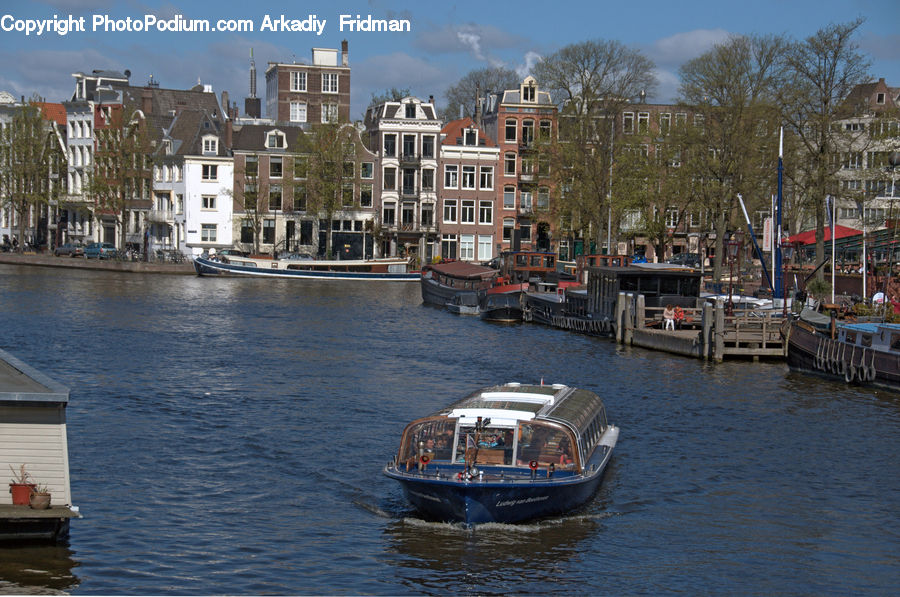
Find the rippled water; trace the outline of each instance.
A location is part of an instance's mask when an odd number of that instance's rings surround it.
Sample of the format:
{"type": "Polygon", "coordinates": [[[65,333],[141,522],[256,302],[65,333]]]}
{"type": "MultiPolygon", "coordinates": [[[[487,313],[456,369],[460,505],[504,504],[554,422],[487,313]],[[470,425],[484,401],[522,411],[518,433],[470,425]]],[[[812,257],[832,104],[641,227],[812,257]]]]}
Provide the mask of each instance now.
{"type": "Polygon", "coordinates": [[[782,363],[727,362],[717,365],[636,349],[533,325],[494,325],[424,307],[416,284],[352,284],[81,272],[0,266],[0,346],[70,387],[68,430],[73,495],[85,518],[73,521],[68,545],[0,548],[0,592],[207,594],[576,594],[599,593],[888,594],[900,584],[900,468],[900,398],[790,373],[782,363]],[[599,391],[621,435],[603,487],[588,508],[571,516],[532,524],[464,527],[421,522],[404,502],[399,486],[379,472],[395,451],[403,425],[485,384],[544,379],[599,391]]]}

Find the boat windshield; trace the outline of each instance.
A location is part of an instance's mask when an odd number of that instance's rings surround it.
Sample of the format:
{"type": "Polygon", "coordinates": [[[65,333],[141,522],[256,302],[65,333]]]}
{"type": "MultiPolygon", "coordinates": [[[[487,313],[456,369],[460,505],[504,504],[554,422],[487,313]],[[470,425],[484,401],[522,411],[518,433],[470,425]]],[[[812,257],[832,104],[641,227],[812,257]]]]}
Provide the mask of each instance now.
{"type": "Polygon", "coordinates": [[[510,427],[486,427],[480,432],[476,432],[475,426],[464,426],[460,425],[455,448],[455,461],[464,462],[468,450],[472,459],[479,464],[512,465],[513,461],[514,437],[514,429],[510,427]],[[477,454],[472,450],[477,448],[477,454]]]}
{"type": "Polygon", "coordinates": [[[574,466],[574,452],[571,445],[571,439],[568,433],[563,429],[535,422],[520,423],[518,438],[517,465],[528,465],[531,461],[535,461],[541,466],[547,466],[553,464],[558,467],[570,468],[574,466]]]}
{"type": "Polygon", "coordinates": [[[407,429],[402,442],[400,453],[400,461],[405,462],[411,459],[416,460],[420,457],[419,450],[421,449],[423,454],[427,454],[431,460],[450,460],[453,443],[453,436],[456,424],[456,419],[444,418],[434,418],[415,423],[407,429]]]}

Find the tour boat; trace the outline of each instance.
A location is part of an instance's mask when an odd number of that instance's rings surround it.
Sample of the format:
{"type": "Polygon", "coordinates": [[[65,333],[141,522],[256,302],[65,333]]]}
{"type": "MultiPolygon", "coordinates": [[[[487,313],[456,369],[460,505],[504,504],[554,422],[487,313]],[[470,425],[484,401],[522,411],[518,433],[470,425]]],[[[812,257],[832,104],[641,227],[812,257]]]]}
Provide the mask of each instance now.
{"type": "Polygon", "coordinates": [[[410,422],[403,431],[397,456],[384,468],[384,474],[400,482],[406,497],[413,507],[427,519],[472,524],[493,522],[511,523],[563,514],[585,505],[597,492],[620,430],[608,422],[603,402],[596,393],[563,385],[528,385],[510,383],[481,389],[432,415],[410,422]]]}
{"type": "Polygon", "coordinates": [[[449,261],[424,266],[421,275],[421,291],[423,303],[444,307],[460,292],[475,292],[479,297],[483,294],[492,286],[497,274],[495,269],[477,264],[463,261],[449,261]]]}
{"type": "Polygon", "coordinates": [[[299,279],[356,280],[396,281],[412,282],[420,279],[420,273],[412,271],[406,258],[388,258],[357,260],[278,259],[258,257],[245,257],[229,255],[213,258],[195,257],[193,263],[198,275],[222,275],[257,276],[299,279]]]}

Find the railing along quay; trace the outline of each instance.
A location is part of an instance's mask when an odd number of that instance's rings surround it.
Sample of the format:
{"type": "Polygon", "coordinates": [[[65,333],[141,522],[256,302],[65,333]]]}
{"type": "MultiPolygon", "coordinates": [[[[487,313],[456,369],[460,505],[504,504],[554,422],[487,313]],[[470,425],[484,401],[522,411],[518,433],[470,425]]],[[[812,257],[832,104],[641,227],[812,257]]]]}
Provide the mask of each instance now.
{"type": "Polygon", "coordinates": [[[784,317],[781,312],[757,310],[734,310],[734,315],[727,315],[723,302],[719,300],[716,304],[704,303],[701,307],[684,309],[686,317],[682,329],[664,330],[662,323],[662,308],[645,308],[645,296],[628,293],[620,293],[617,305],[615,321],[616,339],[618,343],[631,345],[720,362],[726,357],[751,358],[785,358],[786,345],[779,331],[784,317]]]}

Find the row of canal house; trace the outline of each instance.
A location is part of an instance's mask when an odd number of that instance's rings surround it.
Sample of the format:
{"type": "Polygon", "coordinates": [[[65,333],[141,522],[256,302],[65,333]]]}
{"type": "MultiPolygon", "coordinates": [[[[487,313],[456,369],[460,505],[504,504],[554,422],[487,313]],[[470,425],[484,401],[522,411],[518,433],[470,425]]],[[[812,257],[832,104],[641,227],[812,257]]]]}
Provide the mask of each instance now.
{"type": "Polygon", "coordinates": [[[323,255],[329,227],[336,255],[343,258],[406,255],[428,261],[436,257],[485,261],[512,247],[551,249],[552,230],[549,221],[551,184],[535,153],[535,140],[556,135],[556,108],[531,76],[516,89],[486,94],[478,104],[474,118],[442,123],[433,101],[410,97],[369,107],[363,123],[349,124],[350,71],[346,41],[340,50],[313,48],[311,63],[270,63],[266,71],[266,107],[275,118],[261,118],[261,98],[256,97],[255,65],[251,59],[250,94],[245,100],[243,117],[223,92],[220,102],[210,87],[201,83],[189,90],[164,89],[152,77],[143,85],[131,85],[129,71],[74,72],[75,91],[65,103],[66,195],[48,207],[50,243],[104,241],[119,245],[124,226],[126,249],[144,250],[173,249],[189,255],[228,248],[269,253],[293,250],[323,255]],[[124,217],[95,204],[89,193],[89,182],[104,159],[104,133],[125,113],[148,136],[150,160],[135,176],[134,191],[124,217]],[[314,162],[302,151],[300,139],[317,123],[336,119],[352,129],[352,150],[343,157],[340,203],[329,221],[309,207],[309,171],[314,162]]]}

